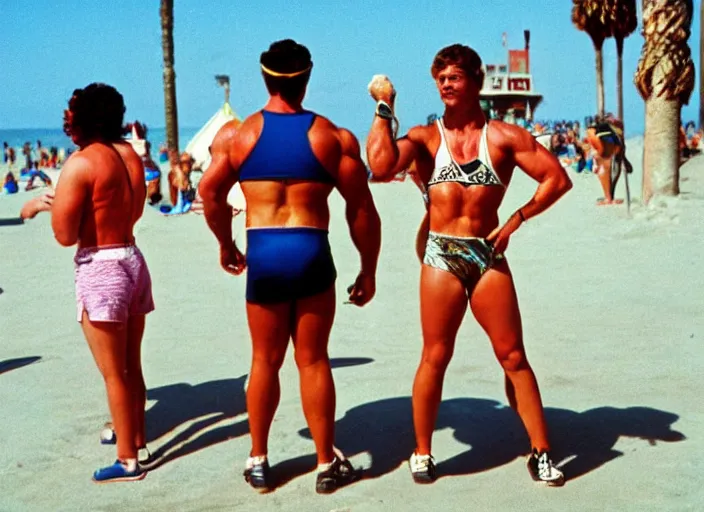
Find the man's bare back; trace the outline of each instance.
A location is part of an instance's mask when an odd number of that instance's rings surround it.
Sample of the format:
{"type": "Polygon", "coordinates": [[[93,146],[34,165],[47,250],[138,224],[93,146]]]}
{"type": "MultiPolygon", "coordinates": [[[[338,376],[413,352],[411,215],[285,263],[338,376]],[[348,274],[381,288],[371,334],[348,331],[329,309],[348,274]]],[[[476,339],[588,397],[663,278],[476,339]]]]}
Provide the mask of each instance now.
{"type": "Polygon", "coordinates": [[[140,158],[128,143],[103,144],[94,143],[73,154],[65,164],[57,187],[52,209],[52,224],[57,240],[63,245],[69,246],[77,243],[79,247],[92,247],[129,244],[134,243],[133,227],[143,212],[146,195],[143,164],[140,158]]]}

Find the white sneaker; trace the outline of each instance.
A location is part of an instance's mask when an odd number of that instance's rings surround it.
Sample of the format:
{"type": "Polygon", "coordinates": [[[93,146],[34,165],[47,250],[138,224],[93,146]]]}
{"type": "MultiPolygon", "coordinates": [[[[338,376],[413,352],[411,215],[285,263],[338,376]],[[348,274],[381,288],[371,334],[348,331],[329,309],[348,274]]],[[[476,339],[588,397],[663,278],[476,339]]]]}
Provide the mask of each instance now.
{"type": "Polygon", "coordinates": [[[425,484],[434,482],[436,478],[436,474],[434,458],[430,454],[424,455],[419,455],[414,452],[409,460],[409,465],[414,482],[420,484],[425,484]]]}
{"type": "Polygon", "coordinates": [[[527,466],[533,480],[544,483],[549,486],[558,487],[564,485],[565,479],[563,472],[556,468],[547,451],[538,452],[535,448],[529,457],[527,462],[527,466]]]}

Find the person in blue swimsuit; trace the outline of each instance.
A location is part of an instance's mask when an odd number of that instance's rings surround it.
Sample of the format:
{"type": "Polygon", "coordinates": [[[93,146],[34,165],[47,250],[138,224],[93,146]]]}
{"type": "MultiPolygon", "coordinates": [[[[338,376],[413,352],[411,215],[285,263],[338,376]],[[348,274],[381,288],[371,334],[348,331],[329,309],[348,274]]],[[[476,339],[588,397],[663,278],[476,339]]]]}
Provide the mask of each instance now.
{"type": "Polygon", "coordinates": [[[303,410],[316,447],[318,462],[316,492],[329,493],[359,477],[359,473],[334,445],[335,390],[327,349],[336,306],[336,271],[328,239],[329,212],[328,197],[335,187],[346,202],[346,216],[352,239],[360,255],[361,269],[349,295],[349,301],[359,306],[366,305],[375,294],[375,280],[381,240],[380,222],[369,187],[358,141],[350,131],[338,127],[324,117],[305,109],[302,105],[313,64],[308,49],[291,39],[274,42],[260,57],[262,75],[270,97],[263,109],[247,118],[240,127],[233,121],[221,127],[212,144],[212,162],[198,186],[206,221],[219,242],[221,266],[229,273],[237,276],[247,269],[246,308],[252,343],[252,362],[247,391],[247,405],[252,444],[244,475],[250,485],[263,493],[274,486],[269,467],[267,443],[269,432],[280,397],[279,373],[290,338],[294,346],[296,363],[299,371],[303,410]],[[232,213],[226,195],[238,180],[246,202],[247,250],[244,256],[232,239],[232,213]]]}
{"type": "Polygon", "coordinates": [[[151,150],[151,145],[149,141],[145,141],[145,152],[142,158],[145,170],[145,178],[147,189],[147,200],[152,206],[157,204],[162,200],[161,187],[161,172],[159,166],[153,161],[150,150],[151,150]]]}
{"type": "Polygon", "coordinates": [[[17,193],[19,189],[17,180],[12,172],[8,172],[5,177],[4,183],[3,185],[3,189],[6,194],[13,194],[17,193]]]}
{"type": "Polygon", "coordinates": [[[429,231],[419,233],[418,240],[426,237],[421,270],[420,297],[423,351],[413,388],[413,416],[417,448],[408,462],[416,483],[431,483],[436,477],[431,441],[442,393],[444,375],[453,353],[457,333],[469,304],[476,319],[487,334],[504,372],[508,401],[521,417],[532,445],[528,468],[532,478],[552,486],[561,486],[565,478],[549,457],[550,446],[538,384],[525,353],[519,308],[511,272],[504,254],[512,234],[527,220],[546,210],[571,188],[571,182],[559,161],[525,129],[502,122],[486,120],[478,99],[484,77],[481,59],[472,48],[457,44],[442,49],[434,59],[431,70],[445,108],[443,116],[432,124],[413,127],[406,136],[397,141],[392,134],[393,104],[396,92],[387,77],[377,76],[370,85],[370,92],[377,103],[376,113],[367,142],[368,162],[376,180],[389,181],[400,171],[414,163],[427,204],[427,214],[423,221],[429,231]],[[498,211],[516,166],[538,182],[536,194],[501,226],[498,211]]]}

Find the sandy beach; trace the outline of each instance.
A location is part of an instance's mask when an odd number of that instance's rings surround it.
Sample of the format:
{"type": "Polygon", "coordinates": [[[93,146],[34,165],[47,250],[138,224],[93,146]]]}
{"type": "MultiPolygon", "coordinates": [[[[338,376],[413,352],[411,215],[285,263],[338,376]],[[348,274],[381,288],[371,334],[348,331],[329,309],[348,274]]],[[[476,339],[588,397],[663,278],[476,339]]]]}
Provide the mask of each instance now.
{"type": "MultiPolygon", "coordinates": [[[[244,307],[245,277],[231,277],[219,268],[217,244],[201,215],[164,216],[148,206],[136,234],[151,270],[157,310],[148,317],[142,358],[148,390],[147,430],[151,450],[165,460],[140,483],[93,485],[91,472],[115,459],[114,447],[99,445],[98,434],[108,415],[103,384],[75,318],[72,248],[61,248],[53,238],[48,214],[16,226],[12,223],[24,201],[41,190],[0,197],[0,454],[0,511],[221,511],[318,511],[495,510],[664,511],[703,510],[704,410],[699,396],[704,370],[704,276],[699,259],[704,250],[704,156],[689,161],[681,168],[681,196],[640,206],[642,139],[628,141],[629,155],[636,170],[629,178],[634,202],[630,219],[624,206],[595,207],[601,191],[595,175],[570,173],[575,186],[554,208],[525,224],[513,237],[507,252],[521,303],[527,352],[540,383],[557,461],[562,461],[568,481],[562,489],[546,489],[532,482],[524,465],[529,442],[517,417],[505,402],[502,373],[485,335],[468,313],[447,375],[434,444],[440,479],[430,487],[413,484],[406,461],[414,446],[409,395],[421,348],[418,296],[419,265],[414,252],[415,233],[424,210],[420,194],[410,181],[371,186],[382,220],[383,238],[376,297],[365,309],[343,304],[345,290],[358,272],[358,257],[349,238],[340,195],[332,194],[331,242],[338,271],[338,313],[330,345],[337,390],[337,443],[356,465],[368,468],[362,481],[328,496],[315,495],[315,455],[300,406],[297,373],[290,350],[282,372],[282,399],[272,429],[269,457],[281,486],[273,493],[259,496],[241,478],[249,444],[244,388],[251,353],[244,307]]],[[[501,209],[503,220],[533,194],[536,184],[518,171],[501,209]]],[[[243,218],[234,221],[239,242],[244,242],[243,218]]],[[[625,197],[621,180],[616,197],[625,197]]]]}

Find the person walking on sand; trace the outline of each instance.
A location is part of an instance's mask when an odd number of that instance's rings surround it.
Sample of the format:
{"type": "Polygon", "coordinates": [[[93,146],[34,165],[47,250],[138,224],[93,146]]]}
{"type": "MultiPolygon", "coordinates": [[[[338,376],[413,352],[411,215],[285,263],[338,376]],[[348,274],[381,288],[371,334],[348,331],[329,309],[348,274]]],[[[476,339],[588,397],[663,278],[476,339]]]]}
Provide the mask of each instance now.
{"type": "Polygon", "coordinates": [[[478,100],[484,77],[480,56],[469,47],[457,44],[442,49],[433,60],[431,72],[445,107],[443,116],[431,125],[414,127],[400,140],[394,140],[391,126],[396,91],[387,77],[377,76],[370,85],[370,93],[377,102],[376,113],[367,142],[368,165],[377,180],[389,180],[413,162],[427,193],[428,214],[424,221],[429,223],[421,273],[420,298],[423,350],[412,393],[413,417],[417,446],[408,463],[416,483],[431,483],[436,477],[431,441],[440,402],[445,372],[452,356],[457,333],[469,304],[476,319],[487,334],[505,374],[505,386],[509,403],[522,419],[532,445],[528,466],[532,478],[554,486],[562,485],[565,476],[553,465],[549,455],[550,446],[539,389],[524,348],[519,308],[509,265],[504,255],[511,236],[523,223],[547,209],[571,188],[571,182],[561,164],[524,129],[498,121],[487,122],[478,100]],[[515,167],[519,168],[539,183],[535,195],[500,225],[498,211],[515,167]]]}
{"type": "Polygon", "coordinates": [[[121,137],[125,107],[122,95],[110,85],[94,83],[74,91],[64,118],[64,131],[79,148],[65,163],[55,191],[28,201],[21,211],[22,218],[31,218],[41,211],[51,211],[53,232],[58,243],[64,246],[78,246],[75,258],[75,274],[77,317],[106,387],[108,403],[116,436],[117,456],[115,463],[94,472],[93,480],[98,483],[139,480],[147,474],[140,466],[138,452],[146,446],[144,418],[146,390],[142,372],[140,351],[146,315],[154,310],[149,270],[142,254],[135,244],[133,228],[143,212],[146,193],[144,169],[141,159],[121,137]]]}
{"type": "Polygon", "coordinates": [[[598,176],[604,194],[603,198],[597,200],[597,205],[611,205],[624,203],[623,201],[614,197],[617,182],[624,166],[626,174],[630,174],[634,171],[632,165],[626,156],[626,148],[623,130],[623,123],[611,114],[602,117],[596,116],[594,123],[588,126],[586,136],[588,142],[593,149],[595,162],[594,169],[598,176]]]}
{"type": "Polygon", "coordinates": [[[368,184],[358,142],[352,134],[302,106],[313,64],[308,48],[288,39],[275,42],[261,55],[260,62],[264,81],[270,96],[263,109],[247,118],[240,127],[232,121],[219,130],[212,145],[212,163],[204,174],[199,187],[207,223],[219,242],[221,266],[229,273],[237,276],[247,269],[246,308],[252,343],[252,363],[247,392],[247,400],[252,446],[244,474],[249,485],[262,492],[273,487],[268,460],[268,436],[280,396],[279,371],[292,338],[300,380],[303,410],[316,447],[318,465],[316,492],[329,493],[357,479],[359,474],[334,446],[335,390],[327,349],[335,312],[335,292],[336,271],[328,238],[329,213],[328,197],[335,187],[346,202],[346,216],[352,239],[359,252],[361,268],[348,299],[359,307],[368,303],[375,295],[377,263],[380,249],[380,222],[368,184]],[[226,195],[239,180],[246,201],[247,255],[242,254],[232,239],[232,214],[226,195]]]}

